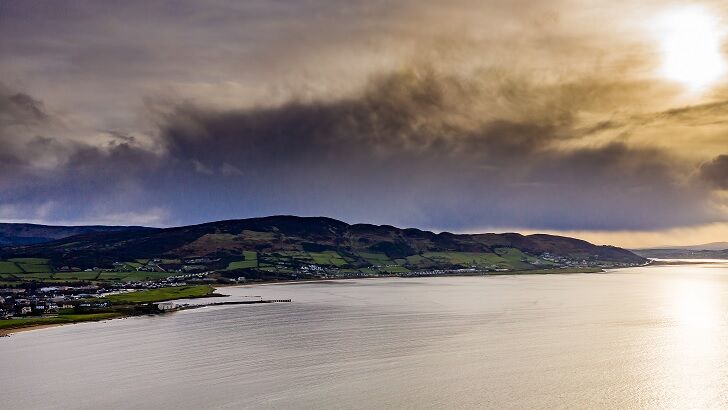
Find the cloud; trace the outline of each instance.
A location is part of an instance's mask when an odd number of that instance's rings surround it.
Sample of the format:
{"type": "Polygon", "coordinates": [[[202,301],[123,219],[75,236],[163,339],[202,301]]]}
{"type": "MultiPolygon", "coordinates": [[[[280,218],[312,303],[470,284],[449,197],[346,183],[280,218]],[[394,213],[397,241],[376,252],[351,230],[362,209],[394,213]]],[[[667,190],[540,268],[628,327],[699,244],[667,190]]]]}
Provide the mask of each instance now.
{"type": "Polygon", "coordinates": [[[42,103],[28,95],[23,93],[8,94],[8,90],[4,86],[0,85],[3,89],[3,98],[0,102],[0,112],[7,113],[3,117],[3,125],[9,126],[31,122],[42,122],[48,119],[48,115],[46,114],[42,103]]]}
{"type": "Polygon", "coordinates": [[[119,221],[126,218],[160,225],[282,213],[334,216],[354,222],[370,222],[453,230],[516,228],[563,230],[653,230],[725,221],[723,162],[715,153],[725,151],[726,114],[725,88],[698,98],[686,98],[678,87],[654,76],[658,64],[654,41],[643,25],[646,17],[665,6],[658,1],[609,3],[537,2],[531,0],[377,1],[354,3],[335,0],[234,2],[215,0],[204,3],[151,1],[77,3],[59,0],[51,3],[8,2],[0,16],[0,55],[14,56],[0,61],[6,85],[0,86],[0,204],[7,218],[43,219],[49,221],[119,221]]]}
{"type": "Polygon", "coordinates": [[[712,160],[704,164],[700,168],[700,176],[709,183],[720,189],[728,189],[728,154],[724,154],[716,157],[712,160]]]}
{"type": "MultiPolygon", "coordinates": [[[[188,222],[276,213],[327,215],[352,220],[456,230],[477,226],[558,229],[654,229],[711,222],[720,217],[703,186],[684,183],[671,155],[657,148],[637,147],[618,141],[587,145],[577,144],[593,133],[613,126],[605,121],[590,127],[582,118],[584,112],[599,113],[634,98],[638,84],[616,84],[587,77],[549,84],[531,82],[488,70],[464,74],[422,65],[376,75],[358,91],[344,97],[289,102],[273,107],[222,109],[182,101],[157,111],[155,150],[122,134],[101,145],[35,135],[15,155],[16,161],[62,153],[51,171],[38,164],[10,172],[1,179],[19,182],[22,172],[34,173],[34,183],[6,186],[6,204],[17,208],[51,200],[55,205],[50,216],[67,221],[74,214],[97,220],[101,211],[111,222],[120,223],[115,215],[145,215],[145,209],[164,209],[147,220],[161,225],[177,219],[188,222]]],[[[27,124],[54,122],[51,116],[24,118],[27,124]]],[[[43,104],[30,97],[34,107],[43,104]]]]}
{"type": "Polygon", "coordinates": [[[112,216],[125,209],[135,208],[129,215],[144,211],[135,209],[145,205],[143,201],[149,188],[144,176],[154,172],[159,163],[157,154],[134,144],[134,139],[124,138],[104,144],[96,141],[82,142],[72,137],[72,131],[65,127],[65,121],[49,111],[42,101],[25,93],[16,91],[5,85],[0,84],[0,205],[0,218],[4,220],[63,221],[84,220],[88,218],[104,219],[98,215],[106,212],[109,222],[117,222],[112,216]]]}
{"type": "Polygon", "coordinates": [[[166,114],[160,134],[172,158],[193,158],[209,170],[222,163],[233,164],[243,172],[227,196],[244,198],[263,209],[282,206],[274,202],[286,198],[286,209],[299,213],[346,214],[360,220],[384,220],[409,225],[461,229],[471,226],[522,226],[558,229],[592,228],[653,229],[704,222],[719,217],[700,188],[681,182],[671,154],[655,148],[635,147],[616,141],[589,147],[565,148],[563,143],[583,137],[579,116],[585,110],[605,110],[633,96],[629,85],[602,84],[589,78],[565,84],[529,86],[522,80],[515,91],[505,79],[462,77],[424,67],[375,77],[359,94],[347,98],[312,102],[292,102],[273,108],[219,110],[184,104],[166,114]]]}

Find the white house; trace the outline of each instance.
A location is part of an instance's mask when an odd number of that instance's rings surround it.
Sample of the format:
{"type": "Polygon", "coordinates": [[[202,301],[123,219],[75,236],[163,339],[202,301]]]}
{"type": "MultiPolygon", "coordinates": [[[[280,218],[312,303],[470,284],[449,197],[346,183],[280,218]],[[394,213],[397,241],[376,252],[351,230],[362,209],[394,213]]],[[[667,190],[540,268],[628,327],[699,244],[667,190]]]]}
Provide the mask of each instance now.
{"type": "Polygon", "coordinates": [[[163,311],[172,310],[176,308],[176,304],[173,302],[161,302],[157,304],[157,307],[158,309],[163,311]]]}

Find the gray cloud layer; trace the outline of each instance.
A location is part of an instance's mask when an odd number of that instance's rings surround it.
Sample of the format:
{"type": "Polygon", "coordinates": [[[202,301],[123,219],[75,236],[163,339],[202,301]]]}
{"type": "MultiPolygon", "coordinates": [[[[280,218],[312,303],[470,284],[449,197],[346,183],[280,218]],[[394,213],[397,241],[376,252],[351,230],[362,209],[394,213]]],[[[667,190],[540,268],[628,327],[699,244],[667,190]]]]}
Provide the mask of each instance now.
{"type": "Polygon", "coordinates": [[[674,86],[644,75],[652,60],[627,20],[637,15],[625,1],[609,7],[525,1],[458,2],[344,2],[314,0],[305,2],[210,2],[202,9],[193,2],[8,2],[0,12],[0,53],[17,57],[0,60],[0,69],[7,84],[0,87],[0,220],[172,224],[280,213],[325,215],[348,220],[458,230],[483,228],[580,229],[659,229],[725,220],[715,193],[726,188],[725,99],[719,88],[710,104],[681,107],[674,86]],[[599,32],[594,22],[615,17],[612,33],[599,32]]]}
{"type": "MultiPolygon", "coordinates": [[[[619,142],[584,148],[561,148],[560,143],[581,137],[584,132],[574,125],[578,107],[589,106],[590,100],[561,103],[563,91],[556,88],[525,90],[521,87],[516,97],[510,87],[484,92],[478,79],[452,77],[427,68],[378,76],[360,94],[340,100],[286,103],[278,107],[231,110],[208,109],[188,104],[177,105],[159,116],[159,144],[165,148],[161,155],[134,145],[134,141],[124,137],[103,147],[68,142],[61,150],[69,153],[62,165],[35,174],[33,183],[5,188],[18,207],[51,201],[55,206],[50,215],[57,218],[73,218],[74,212],[94,215],[119,209],[137,211],[172,208],[176,219],[191,221],[282,212],[331,215],[348,219],[456,229],[478,226],[525,227],[559,229],[650,229],[701,223],[717,217],[706,202],[706,190],[698,184],[679,183],[669,155],[656,149],[635,148],[619,142]],[[500,109],[489,104],[492,100],[499,101],[500,109]],[[518,111],[505,106],[518,104],[518,111]]],[[[43,149],[56,152],[59,141],[38,136],[28,140],[23,150],[6,163],[23,163],[23,156],[43,149]]],[[[48,115],[29,115],[40,103],[29,106],[10,101],[19,109],[16,120],[31,124],[48,122],[48,115]]],[[[19,181],[23,176],[23,166],[6,171],[4,180],[19,181]]],[[[578,87],[599,88],[598,84],[586,83],[578,87]]],[[[3,131],[3,141],[14,137],[3,131]]]]}
{"type": "MultiPolygon", "coordinates": [[[[291,202],[288,206],[306,213],[324,210],[338,215],[355,211],[362,220],[382,215],[403,224],[430,224],[459,229],[486,224],[493,226],[524,226],[546,228],[641,229],[698,223],[714,217],[706,203],[703,188],[678,182],[669,155],[656,149],[632,148],[619,141],[596,147],[561,149],[557,143],[580,136],[573,123],[577,108],[586,106],[590,101],[574,101],[572,107],[558,100],[562,94],[557,88],[524,91],[516,98],[520,111],[510,119],[496,116],[487,101],[511,98],[513,91],[507,88],[486,96],[469,80],[452,78],[428,71],[399,73],[377,79],[357,98],[321,103],[290,103],[277,108],[220,112],[182,106],[168,116],[162,134],[173,158],[191,158],[209,171],[222,164],[234,164],[240,172],[226,185],[246,194],[241,200],[273,206],[266,198],[291,202]]],[[[595,88],[599,84],[584,84],[584,88],[595,88]]]]}

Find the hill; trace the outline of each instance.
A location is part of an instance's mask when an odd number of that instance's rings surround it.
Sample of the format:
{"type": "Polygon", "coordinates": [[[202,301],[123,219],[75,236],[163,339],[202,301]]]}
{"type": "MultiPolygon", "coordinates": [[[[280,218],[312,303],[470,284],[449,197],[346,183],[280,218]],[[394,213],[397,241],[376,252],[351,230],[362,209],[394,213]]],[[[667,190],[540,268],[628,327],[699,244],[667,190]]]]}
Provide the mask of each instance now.
{"type": "Polygon", "coordinates": [[[128,230],[142,230],[151,228],[119,226],[54,226],[34,224],[16,223],[0,223],[0,246],[10,246],[27,245],[45,243],[81,234],[100,232],[116,232],[128,230]]]}
{"type": "Polygon", "coordinates": [[[44,258],[52,271],[97,268],[116,269],[121,266],[175,272],[218,271],[231,276],[259,277],[268,275],[286,277],[324,272],[334,275],[351,276],[385,273],[399,274],[437,270],[467,270],[488,271],[531,270],[560,267],[607,267],[628,266],[646,263],[645,259],[621,248],[594,245],[583,240],[542,234],[524,236],[516,233],[496,234],[470,234],[436,233],[415,229],[403,229],[388,225],[348,224],[331,218],[317,217],[273,216],[269,217],[224,221],[162,229],[129,229],[87,232],[46,243],[1,248],[1,259],[44,258]]]}
{"type": "Polygon", "coordinates": [[[665,248],[645,249],[633,250],[634,253],[647,258],[670,259],[728,259],[728,249],[694,249],[691,247],[679,248],[665,248]]]}
{"type": "Polygon", "coordinates": [[[654,247],[650,249],[672,249],[687,250],[702,251],[706,250],[711,251],[723,251],[728,250],[728,242],[710,242],[712,243],[700,244],[696,245],[676,246],[668,246],[654,247]]]}

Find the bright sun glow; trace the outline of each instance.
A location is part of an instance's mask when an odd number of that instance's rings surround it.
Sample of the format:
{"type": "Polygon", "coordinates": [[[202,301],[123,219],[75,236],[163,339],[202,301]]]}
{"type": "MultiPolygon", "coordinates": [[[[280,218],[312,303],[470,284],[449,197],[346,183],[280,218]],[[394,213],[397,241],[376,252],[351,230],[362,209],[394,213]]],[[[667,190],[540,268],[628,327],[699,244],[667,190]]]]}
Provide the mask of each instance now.
{"type": "Polygon", "coordinates": [[[700,91],[717,82],[727,69],[721,50],[722,32],[717,18],[704,8],[695,6],[675,9],[660,15],[657,19],[656,24],[662,57],[662,64],[660,73],[664,78],[681,83],[692,91],[700,91]]]}

